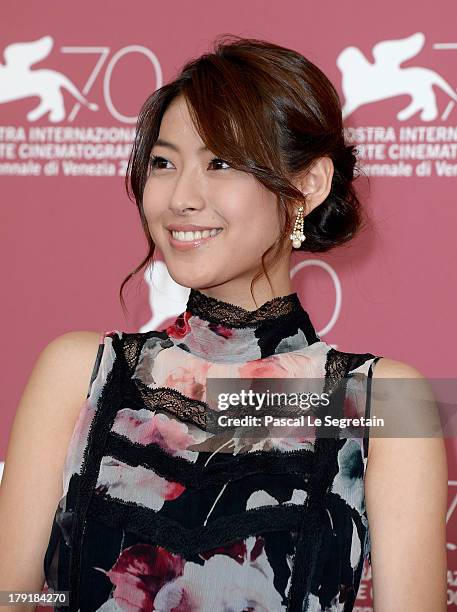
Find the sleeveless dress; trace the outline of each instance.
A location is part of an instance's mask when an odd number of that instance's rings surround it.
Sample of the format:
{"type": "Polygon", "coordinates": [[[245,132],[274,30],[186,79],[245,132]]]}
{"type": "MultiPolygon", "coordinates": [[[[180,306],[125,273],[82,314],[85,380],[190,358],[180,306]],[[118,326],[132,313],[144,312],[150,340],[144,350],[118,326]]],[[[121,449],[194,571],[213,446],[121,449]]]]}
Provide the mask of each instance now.
{"type": "Polygon", "coordinates": [[[260,437],[249,443],[249,439],[233,436],[214,450],[208,450],[206,383],[210,378],[321,378],[324,391],[331,392],[342,379],[346,382],[344,405],[356,407],[357,414],[369,417],[371,371],[379,356],[338,351],[319,338],[296,293],[277,297],[250,311],[191,289],[185,310],[165,330],[136,333],[113,330],[102,335],[85,402],[79,414],[67,452],[63,476],[63,495],[58,503],[43,564],[47,586],[55,591],[69,591],[70,605],[54,609],[67,611],[270,612],[352,611],[366,558],[371,564],[369,529],[365,506],[364,483],[368,452],[368,432],[359,437],[317,437],[313,442],[302,438],[260,437]]]}

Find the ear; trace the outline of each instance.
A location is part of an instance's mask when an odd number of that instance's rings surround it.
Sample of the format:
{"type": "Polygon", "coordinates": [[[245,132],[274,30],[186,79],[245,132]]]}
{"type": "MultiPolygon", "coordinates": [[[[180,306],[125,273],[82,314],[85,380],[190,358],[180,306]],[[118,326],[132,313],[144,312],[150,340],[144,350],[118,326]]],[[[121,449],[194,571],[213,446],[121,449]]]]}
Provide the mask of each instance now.
{"type": "Polygon", "coordinates": [[[307,195],[306,201],[307,201],[306,209],[304,212],[305,216],[325,200],[329,193],[331,188],[332,180],[334,171],[334,167],[331,158],[325,156],[317,159],[306,173],[302,175],[298,175],[293,182],[294,186],[298,188],[303,194],[307,195]]]}

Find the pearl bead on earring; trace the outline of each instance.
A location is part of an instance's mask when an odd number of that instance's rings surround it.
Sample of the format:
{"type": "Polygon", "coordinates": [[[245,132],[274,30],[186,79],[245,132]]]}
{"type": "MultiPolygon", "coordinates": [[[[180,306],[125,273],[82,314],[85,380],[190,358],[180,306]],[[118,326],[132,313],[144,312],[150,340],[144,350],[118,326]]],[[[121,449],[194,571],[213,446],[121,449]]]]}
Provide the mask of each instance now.
{"type": "Polygon", "coordinates": [[[301,244],[306,238],[303,232],[304,220],[303,209],[304,211],[302,204],[298,209],[297,216],[295,222],[293,231],[290,235],[290,239],[292,240],[292,246],[295,248],[300,248],[301,244]]]}

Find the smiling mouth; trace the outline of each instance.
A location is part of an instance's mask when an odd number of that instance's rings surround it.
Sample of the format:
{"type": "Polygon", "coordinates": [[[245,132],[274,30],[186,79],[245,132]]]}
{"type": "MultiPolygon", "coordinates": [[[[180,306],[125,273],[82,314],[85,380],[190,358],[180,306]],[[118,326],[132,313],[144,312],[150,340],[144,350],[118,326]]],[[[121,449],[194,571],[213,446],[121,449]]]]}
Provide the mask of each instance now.
{"type": "Polygon", "coordinates": [[[181,231],[169,230],[171,235],[174,240],[181,242],[193,242],[197,240],[206,239],[211,238],[219,234],[224,228],[215,228],[210,230],[196,231],[181,231]]]}

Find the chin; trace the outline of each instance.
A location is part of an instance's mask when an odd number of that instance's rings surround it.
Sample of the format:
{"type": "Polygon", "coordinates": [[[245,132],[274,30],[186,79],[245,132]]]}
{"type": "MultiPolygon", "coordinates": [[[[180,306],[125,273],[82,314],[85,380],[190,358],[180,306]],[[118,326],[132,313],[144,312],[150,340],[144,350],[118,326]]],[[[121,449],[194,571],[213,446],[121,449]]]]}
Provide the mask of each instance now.
{"type": "Polygon", "coordinates": [[[178,284],[184,287],[191,288],[199,289],[203,289],[217,283],[213,283],[209,278],[205,278],[201,276],[197,276],[194,274],[184,274],[182,269],[177,273],[173,270],[173,266],[168,266],[166,261],[168,271],[172,279],[178,284]]]}

